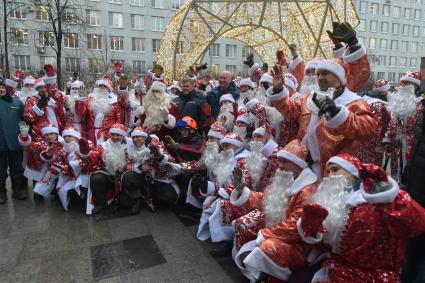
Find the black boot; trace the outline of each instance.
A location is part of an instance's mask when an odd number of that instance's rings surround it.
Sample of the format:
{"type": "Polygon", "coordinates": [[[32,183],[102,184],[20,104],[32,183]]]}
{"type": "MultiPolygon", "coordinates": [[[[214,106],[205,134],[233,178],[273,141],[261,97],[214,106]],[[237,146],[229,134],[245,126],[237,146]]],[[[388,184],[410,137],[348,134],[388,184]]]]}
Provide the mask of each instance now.
{"type": "Polygon", "coordinates": [[[34,192],[33,195],[33,199],[36,201],[43,201],[44,199],[44,197],[43,196],[39,194],[34,192]]]}
{"type": "Polygon", "coordinates": [[[195,173],[197,174],[194,174],[191,180],[191,184],[193,192],[194,191],[200,191],[204,194],[208,193],[207,192],[208,186],[208,178],[203,176],[199,173],[195,173]]]}
{"type": "Polygon", "coordinates": [[[130,213],[133,215],[139,214],[140,210],[141,210],[141,206],[142,202],[141,198],[139,198],[135,200],[131,208],[130,213]]]}
{"type": "Polygon", "coordinates": [[[28,196],[28,181],[26,177],[23,176],[15,179],[12,179],[12,198],[18,200],[23,200],[27,198],[28,196]]]}
{"type": "Polygon", "coordinates": [[[226,256],[230,255],[232,248],[233,245],[232,241],[224,241],[220,243],[220,244],[213,248],[213,249],[210,253],[211,255],[216,256],[226,256]]]}
{"type": "Polygon", "coordinates": [[[92,214],[97,214],[101,213],[104,209],[104,206],[98,205],[100,206],[95,206],[92,211],[92,214]]]}
{"type": "Polygon", "coordinates": [[[0,204],[3,204],[7,202],[6,187],[6,180],[2,180],[1,182],[0,180],[0,204]]]}

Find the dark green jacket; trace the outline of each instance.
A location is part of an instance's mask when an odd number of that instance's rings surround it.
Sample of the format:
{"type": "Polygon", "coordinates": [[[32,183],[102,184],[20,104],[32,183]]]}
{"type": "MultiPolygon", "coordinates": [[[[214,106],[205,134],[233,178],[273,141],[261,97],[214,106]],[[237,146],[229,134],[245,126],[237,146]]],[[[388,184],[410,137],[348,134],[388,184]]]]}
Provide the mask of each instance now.
{"type": "Polygon", "coordinates": [[[23,103],[17,98],[13,97],[11,101],[0,98],[0,152],[21,150],[22,149],[18,141],[19,129],[18,123],[22,120],[24,107],[23,103]]]}

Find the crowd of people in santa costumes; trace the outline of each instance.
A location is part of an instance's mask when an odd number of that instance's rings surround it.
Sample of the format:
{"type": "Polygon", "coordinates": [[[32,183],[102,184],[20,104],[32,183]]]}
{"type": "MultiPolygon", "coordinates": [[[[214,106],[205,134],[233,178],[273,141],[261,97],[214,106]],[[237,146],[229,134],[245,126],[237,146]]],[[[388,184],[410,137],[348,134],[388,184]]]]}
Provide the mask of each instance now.
{"type": "Polygon", "coordinates": [[[162,67],[157,65],[140,80],[134,73],[126,74],[121,63],[114,65],[114,72],[108,72],[97,79],[92,89],[76,75],[67,83],[66,92],[60,91],[56,81],[56,70],[50,65],[45,65],[45,75],[37,79],[18,71],[12,78],[0,82],[0,109],[18,109],[9,118],[14,120],[5,124],[4,113],[0,113],[1,154],[19,153],[15,159],[1,159],[0,203],[7,202],[6,187],[7,167],[13,177],[12,198],[25,199],[28,193],[25,181],[33,181],[33,197],[37,202],[47,198],[58,198],[65,211],[73,209],[72,201],[85,202],[85,213],[101,215],[110,211],[123,210],[137,215],[144,207],[156,213],[160,208],[181,207],[199,217],[197,236],[200,241],[211,240],[211,253],[215,256],[231,256],[243,275],[252,282],[286,282],[315,268],[308,282],[403,282],[412,282],[425,282],[425,260],[411,248],[413,243],[425,246],[425,200],[414,179],[425,169],[425,155],[421,141],[425,127],[419,72],[408,71],[393,88],[387,80],[377,80],[369,91],[367,85],[371,72],[366,48],[357,39],[355,31],[348,23],[335,23],[328,33],[333,45],[333,59],[314,58],[305,63],[294,43],[288,46],[292,59],[287,58],[282,50],[276,51],[276,61],[273,67],[256,63],[252,54],[243,62],[249,69],[250,77],[234,79],[229,71],[222,71],[217,80],[213,80],[205,64],[190,67],[185,78],[166,84],[162,67]]]}

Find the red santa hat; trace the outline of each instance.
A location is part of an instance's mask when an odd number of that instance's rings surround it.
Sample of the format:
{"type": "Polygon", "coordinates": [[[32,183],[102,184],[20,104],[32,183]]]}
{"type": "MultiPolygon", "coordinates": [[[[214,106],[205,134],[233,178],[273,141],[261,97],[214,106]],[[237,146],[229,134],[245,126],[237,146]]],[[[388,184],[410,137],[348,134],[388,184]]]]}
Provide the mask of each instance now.
{"type": "Polygon", "coordinates": [[[252,123],[252,119],[251,118],[248,114],[244,109],[243,109],[238,112],[238,116],[236,120],[236,122],[242,122],[248,125],[250,125],[252,123]]]}
{"type": "Polygon", "coordinates": [[[401,77],[400,81],[403,82],[410,82],[417,85],[418,86],[420,86],[420,76],[419,72],[415,71],[409,71],[402,77],[401,77]]]}
{"type": "Polygon", "coordinates": [[[261,77],[259,83],[267,83],[272,84],[273,80],[273,77],[268,73],[264,73],[261,77]]]}
{"type": "Polygon", "coordinates": [[[64,137],[67,136],[71,136],[77,138],[75,139],[79,139],[81,138],[81,134],[73,127],[71,126],[67,126],[69,127],[66,127],[62,133],[63,138],[64,137]]]}
{"type": "Polygon", "coordinates": [[[289,87],[290,89],[295,90],[298,88],[298,82],[296,78],[296,77],[289,73],[286,73],[284,76],[284,82],[285,86],[289,87]]]}
{"type": "Polygon", "coordinates": [[[327,166],[331,163],[335,164],[339,166],[348,172],[352,175],[358,178],[359,178],[359,170],[361,167],[361,163],[359,159],[349,154],[343,153],[344,154],[339,154],[330,158],[327,163],[327,166]]]}
{"type": "Polygon", "coordinates": [[[316,68],[316,75],[321,71],[327,71],[333,74],[338,78],[342,85],[346,85],[346,72],[343,66],[338,62],[341,62],[337,59],[333,59],[333,60],[321,60],[316,68]]]}
{"type": "Polygon", "coordinates": [[[103,77],[99,79],[95,83],[98,88],[101,84],[102,85],[106,86],[109,90],[111,92],[113,91],[112,82],[109,78],[105,77],[103,77]]]}
{"type": "Polygon", "coordinates": [[[30,84],[30,85],[34,85],[36,81],[36,79],[34,77],[30,76],[26,77],[23,81],[23,85],[30,84]]]}
{"type": "Polygon", "coordinates": [[[239,84],[239,87],[243,86],[247,86],[251,88],[252,89],[254,89],[255,85],[254,87],[254,84],[250,78],[245,78],[241,80],[239,84]]]}
{"type": "Polygon", "coordinates": [[[238,148],[240,148],[242,145],[242,140],[239,135],[240,134],[234,133],[229,133],[225,135],[225,136],[220,142],[221,145],[226,144],[230,144],[235,146],[238,148]]]}
{"type": "Polygon", "coordinates": [[[56,83],[56,81],[57,77],[55,68],[50,64],[46,64],[43,68],[45,72],[45,76],[43,78],[45,85],[57,84],[56,83]]]}
{"type": "Polygon", "coordinates": [[[216,138],[220,140],[224,138],[225,134],[225,130],[222,124],[217,122],[216,121],[211,127],[207,135],[208,136],[210,136],[216,138]]]}
{"type": "Polygon", "coordinates": [[[80,88],[84,87],[84,83],[82,81],[76,80],[72,82],[71,82],[70,86],[71,90],[72,88],[76,88],[80,89],[80,88]]]}
{"type": "Polygon", "coordinates": [[[148,136],[147,132],[141,127],[136,127],[131,134],[131,137],[143,137],[147,138],[148,136]]]}
{"type": "Polygon", "coordinates": [[[157,90],[162,92],[163,93],[167,92],[166,91],[166,86],[163,82],[159,81],[154,81],[151,86],[150,90],[152,91],[157,90]]]}
{"type": "Polygon", "coordinates": [[[122,135],[124,138],[126,135],[126,129],[124,125],[120,123],[116,123],[112,125],[109,131],[110,134],[115,134],[122,135]]]}
{"type": "Polygon", "coordinates": [[[40,87],[45,86],[44,80],[42,78],[38,78],[37,80],[36,78],[34,85],[34,89],[36,90],[40,87]]]}
{"type": "Polygon", "coordinates": [[[362,164],[359,170],[359,175],[362,182],[360,186],[360,190],[364,198],[370,203],[389,203],[393,201],[397,196],[399,192],[399,186],[393,179],[388,177],[384,169],[380,167],[373,164],[362,164]]]}
{"type": "Polygon", "coordinates": [[[49,124],[45,126],[41,129],[41,133],[43,136],[48,134],[55,133],[55,134],[59,135],[59,132],[58,128],[53,125],[49,124]]]}
{"type": "Polygon", "coordinates": [[[372,90],[376,92],[386,92],[390,89],[390,85],[388,81],[384,79],[380,79],[376,81],[375,81],[372,87],[372,90]]]}
{"type": "Polygon", "coordinates": [[[302,142],[297,139],[295,139],[289,143],[281,150],[277,153],[277,157],[286,159],[290,161],[298,166],[303,169],[307,167],[309,165],[305,162],[306,156],[307,158],[308,151],[306,147],[302,142]]]}
{"type": "Polygon", "coordinates": [[[225,94],[221,96],[219,101],[220,105],[222,102],[229,102],[233,104],[234,102],[235,104],[235,101],[232,94],[225,94]]]}
{"type": "Polygon", "coordinates": [[[18,85],[18,81],[17,81],[10,79],[6,79],[5,82],[6,86],[8,86],[14,89],[16,89],[18,85]]]}
{"type": "Polygon", "coordinates": [[[321,58],[317,57],[315,58],[314,58],[305,65],[304,73],[306,74],[308,70],[316,70],[316,69],[319,64],[321,60],[321,58]]]}

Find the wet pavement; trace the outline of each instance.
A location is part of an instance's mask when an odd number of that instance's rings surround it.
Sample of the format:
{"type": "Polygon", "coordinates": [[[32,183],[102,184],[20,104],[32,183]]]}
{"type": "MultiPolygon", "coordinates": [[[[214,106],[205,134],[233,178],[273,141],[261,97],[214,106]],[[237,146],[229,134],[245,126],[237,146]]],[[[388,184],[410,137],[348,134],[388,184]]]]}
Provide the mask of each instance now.
{"type": "Polygon", "coordinates": [[[201,242],[196,239],[197,217],[183,209],[158,210],[155,214],[144,208],[137,216],[110,215],[106,217],[88,217],[83,214],[83,204],[71,203],[69,213],[62,210],[59,200],[45,200],[37,203],[32,198],[22,201],[15,201],[11,199],[9,190],[7,205],[0,205],[0,282],[100,282],[104,283],[133,282],[246,282],[233,263],[230,257],[214,258],[208,253],[212,247],[209,242],[201,242]]]}

